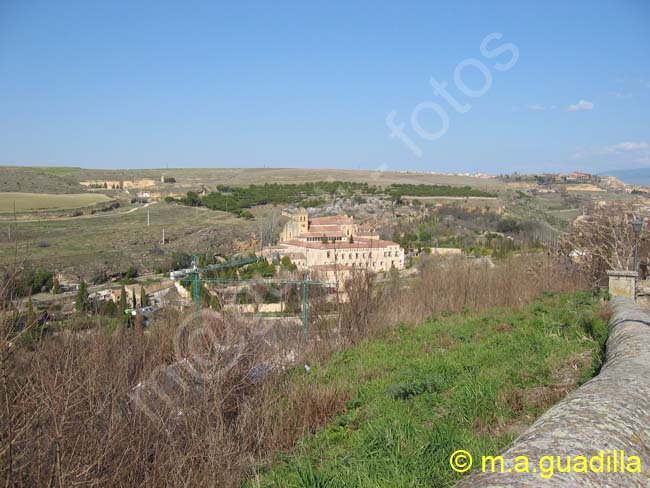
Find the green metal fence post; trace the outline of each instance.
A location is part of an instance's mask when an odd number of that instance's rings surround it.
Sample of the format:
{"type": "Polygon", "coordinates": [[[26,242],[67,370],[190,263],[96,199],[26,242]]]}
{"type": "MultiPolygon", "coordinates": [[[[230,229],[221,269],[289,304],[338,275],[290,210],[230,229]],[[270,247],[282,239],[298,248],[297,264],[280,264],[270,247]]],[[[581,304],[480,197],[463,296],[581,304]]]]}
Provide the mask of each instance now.
{"type": "Polygon", "coordinates": [[[307,289],[308,285],[308,273],[305,272],[303,276],[303,308],[302,313],[303,311],[303,335],[305,339],[307,339],[308,329],[308,293],[307,289]]]}
{"type": "Polygon", "coordinates": [[[200,310],[200,285],[199,278],[198,257],[194,255],[193,260],[193,271],[194,275],[193,280],[193,297],[195,309],[195,321],[198,323],[199,314],[200,310]]]}

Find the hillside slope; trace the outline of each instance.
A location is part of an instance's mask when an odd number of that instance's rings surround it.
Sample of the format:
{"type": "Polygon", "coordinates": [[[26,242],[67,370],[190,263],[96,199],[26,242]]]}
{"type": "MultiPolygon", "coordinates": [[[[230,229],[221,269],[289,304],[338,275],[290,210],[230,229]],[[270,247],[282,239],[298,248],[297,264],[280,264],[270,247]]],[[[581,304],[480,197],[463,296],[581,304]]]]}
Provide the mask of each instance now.
{"type": "Polygon", "coordinates": [[[39,169],[30,169],[11,167],[0,167],[0,192],[15,192],[38,193],[60,194],[83,193],[87,189],[72,179],[68,177],[58,175],[52,172],[43,171],[39,169]]]}
{"type": "Polygon", "coordinates": [[[290,455],[278,455],[273,469],[262,477],[262,486],[331,487],[420,486],[451,487],[462,476],[450,469],[448,456],[457,449],[464,449],[474,454],[495,454],[510,443],[516,435],[568,392],[592,376],[600,363],[607,332],[606,320],[597,299],[587,293],[545,298],[521,310],[495,309],[475,318],[458,315],[431,321],[421,326],[403,326],[391,332],[389,336],[337,354],[327,365],[302,374],[318,384],[337,384],[352,391],[346,411],[326,430],[303,439],[290,455]]]}

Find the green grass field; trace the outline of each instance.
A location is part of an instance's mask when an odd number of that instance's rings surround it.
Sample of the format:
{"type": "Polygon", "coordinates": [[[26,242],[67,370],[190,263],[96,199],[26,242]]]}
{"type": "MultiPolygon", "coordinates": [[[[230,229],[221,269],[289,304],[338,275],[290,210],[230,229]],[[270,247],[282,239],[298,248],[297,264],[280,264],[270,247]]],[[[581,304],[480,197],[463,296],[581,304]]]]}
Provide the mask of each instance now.
{"type": "Polygon", "coordinates": [[[497,454],[542,413],[572,389],[592,376],[600,364],[608,326],[597,299],[586,292],[561,296],[548,296],[522,309],[495,309],[476,317],[453,316],[431,320],[422,326],[404,325],[391,331],[388,336],[336,354],[325,366],[312,368],[309,374],[299,367],[293,380],[338,385],[350,392],[346,411],[325,430],[302,439],[291,453],[278,453],[270,471],[259,473],[262,482],[251,482],[249,486],[286,487],[452,487],[461,477],[449,467],[449,455],[456,450],[464,449],[476,456],[497,454]]]}
{"type": "Polygon", "coordinates": [[[0,221],[0,264],[30,262],[39,267],[58,269],[69,266],[82,270],[101,267],[125,271],[130,264],[151,270],[160,265],[164,265],[170,254],[175,251],[194,252],[222,252],[230,247],[235,239],[249,237],[254,225],[249,221],[221,212],[160,203],[148,207],[124,205],[116,210],[77,217],[22,221],[0,221]],[[165,232],[166,245],[161,244],[163,228],[165,232]],[[147,226],[147,210],[150,216],[150,227],[147,226]]]}
{"type": "Polygon", "coordinates": [[[80,208],[111,201],[111,199],[105,195],[97,193],[59,194],[31,193],[9,192],[0,192],[0,212],[18,212],[42,210],[60,210],[80,208]]]}

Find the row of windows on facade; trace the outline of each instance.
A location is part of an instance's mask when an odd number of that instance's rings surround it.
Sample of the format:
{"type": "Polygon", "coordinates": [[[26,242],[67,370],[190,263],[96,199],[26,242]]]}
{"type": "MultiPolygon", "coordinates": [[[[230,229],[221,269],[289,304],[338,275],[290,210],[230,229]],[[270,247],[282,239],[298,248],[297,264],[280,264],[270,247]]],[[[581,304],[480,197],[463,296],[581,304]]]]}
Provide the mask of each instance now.
{"type": "MultiPolygon", "coordinates": [[[[321,242],[323,239],[323,237],[307,237],[306,241],[311,242],[321,242]]],[[[337,237],[327,237],[326,240],[331,241],[339,241],[343,239],[342,235],[337,237]]]]}
{"type": "MultiPolygon", "coordinates": [[[[306,266],[306,262],[297,260],[296,260],[292,262],[298,266],[298,267],[302,267],[306,266]]],[[[390,261],[391,267],[394,267],[395,265],[394,259],[390,261]]],[[[382,261],[378,264],[383,267],[384,265],[384,261],[382,261]]],[[[352,267],[356,267],[356,264],[358,263],[352,263],[352,267]]]]}
{"type": "MultiPolygon", "coordinates": [[[[395,266],[395,264],[394,260],[391,260],[390,263],[391,268],[395,266]]],[[[379,266],[383,268],[384,264],[384,261],[381,261],[379,264],[379,266]]],[[[352,267],[355,268],[357,263],[352,263],[352,267]]]]}
{"type": "MultiPolygon", "coordinates": [[[[334,259],[339,259],[340,255],[341,259],[345,259],[346,255],[347,254],[336,254],[334,259]]],[[[384,257],[392,257],[392,251],[384,251],[384,257]]],[[[327,250],[327,258],[331,258],[331,252],[327,250]]],[[[353,254],[349,252],[349,260],[353,259],[353,254]]],[[[355,253],[355,255],[354,259],[359,259],[359,253],[355,253]]],[[[366,259],[366,254],[362,252],[362,259],[366,259]]],[[[395,257],[399,257],[399,253],[397,250],[395,253],[395,257]]],[[[368,258],[372,259],[372,253],[368,253],[368,258]]]]}

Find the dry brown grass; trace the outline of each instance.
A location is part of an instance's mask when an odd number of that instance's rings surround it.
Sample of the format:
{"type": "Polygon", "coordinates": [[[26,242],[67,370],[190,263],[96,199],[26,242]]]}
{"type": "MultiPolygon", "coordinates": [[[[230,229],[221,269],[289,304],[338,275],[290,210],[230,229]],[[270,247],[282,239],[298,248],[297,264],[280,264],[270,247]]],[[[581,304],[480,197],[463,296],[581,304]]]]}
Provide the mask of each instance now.
{"type": "MultiPolygon", "coordinates": [[[[170,315],[168,322],[145,334],[140,328],[122,329],[111,335],[100,332],[59,334],[42,342],[33,353],[20,348],[13,333],[5,327],[2,346],[2,422],[0,428],[0,478],[6,486],[78,485],[127,486],[237,486],[253,465],[267,458],[272,452],[289,448],[297,438],[321,426],[344,408],[345,392],[330,386],[317,387],[298,381],[291,382],[280,371],[255,377],[255,368],[261,364],[264,344],[250,328],[235,334],[226,333],[223,321],[202,322],[197,336],[194,329],[179,339],[177,320],[170,315]],[[214,348],[217,342],[225,348],[214,348]]],[[[233,328],[244,325],[232,323],[233,328]]]]}
{"type": "MultiPolygon", "coordinates": [[[[324,312],[306,348],[299,335],[279,337],[275,332],[260,335],[258,325],[237,317],[208,316],[193,328],[184,323],[179,332],[179,316],[171,314],[146,333],[141,327],[123,328],[112,334],[97,330],[60,333],[39,342],[33,351],[20,346],[20,337],[30,329],[16,330],[12,321],[3,319],[0,348],[2,419],[0,423],[0,479],[5,486],[77,485],[120,486],[239,486],[244,478],[254,475],[255,467],[268,461],[274,451],[290,449],[297,439],[324,426],[345,408],[346,390],[334,384],[316,384],[303,375],[287,375],[277,366],[293,347],[301,360],[317,361],[326,358],[334,350],[378,334],[392,323],[417,322],[445,311],[479,310],[491,306],[524,304],[544,290],[563,291],[579,288],[583,282],[571,269],[546,256],[512,258],[492,268],[467,261],[424,261],[418,280],[405,287],[396,276],[377,286],[370,275],[358,274],[347,286],[349,300],[340,303],[338,320],[327,328],[324,312]]],[[[318,306],[311,313],[319,316],[318,306]]]]}
{"type": "Polygon", "coordinates": [[[546,254],[513,256],[494,265],[489,262],[456,258],[445,260],[432,258],[424,260],[420,263],[420,273],[414,282],[407,286],[391,283],[385,287],[383,299],[379,300],[380,307],[377,314],[381,319],[382,323],[419,322],[441,313],[475,312],[493,306],[516,306],[529,303],[543,291],[561,292],[587,288],[587,283],[583,275],[569,263],[546,254]]]}

